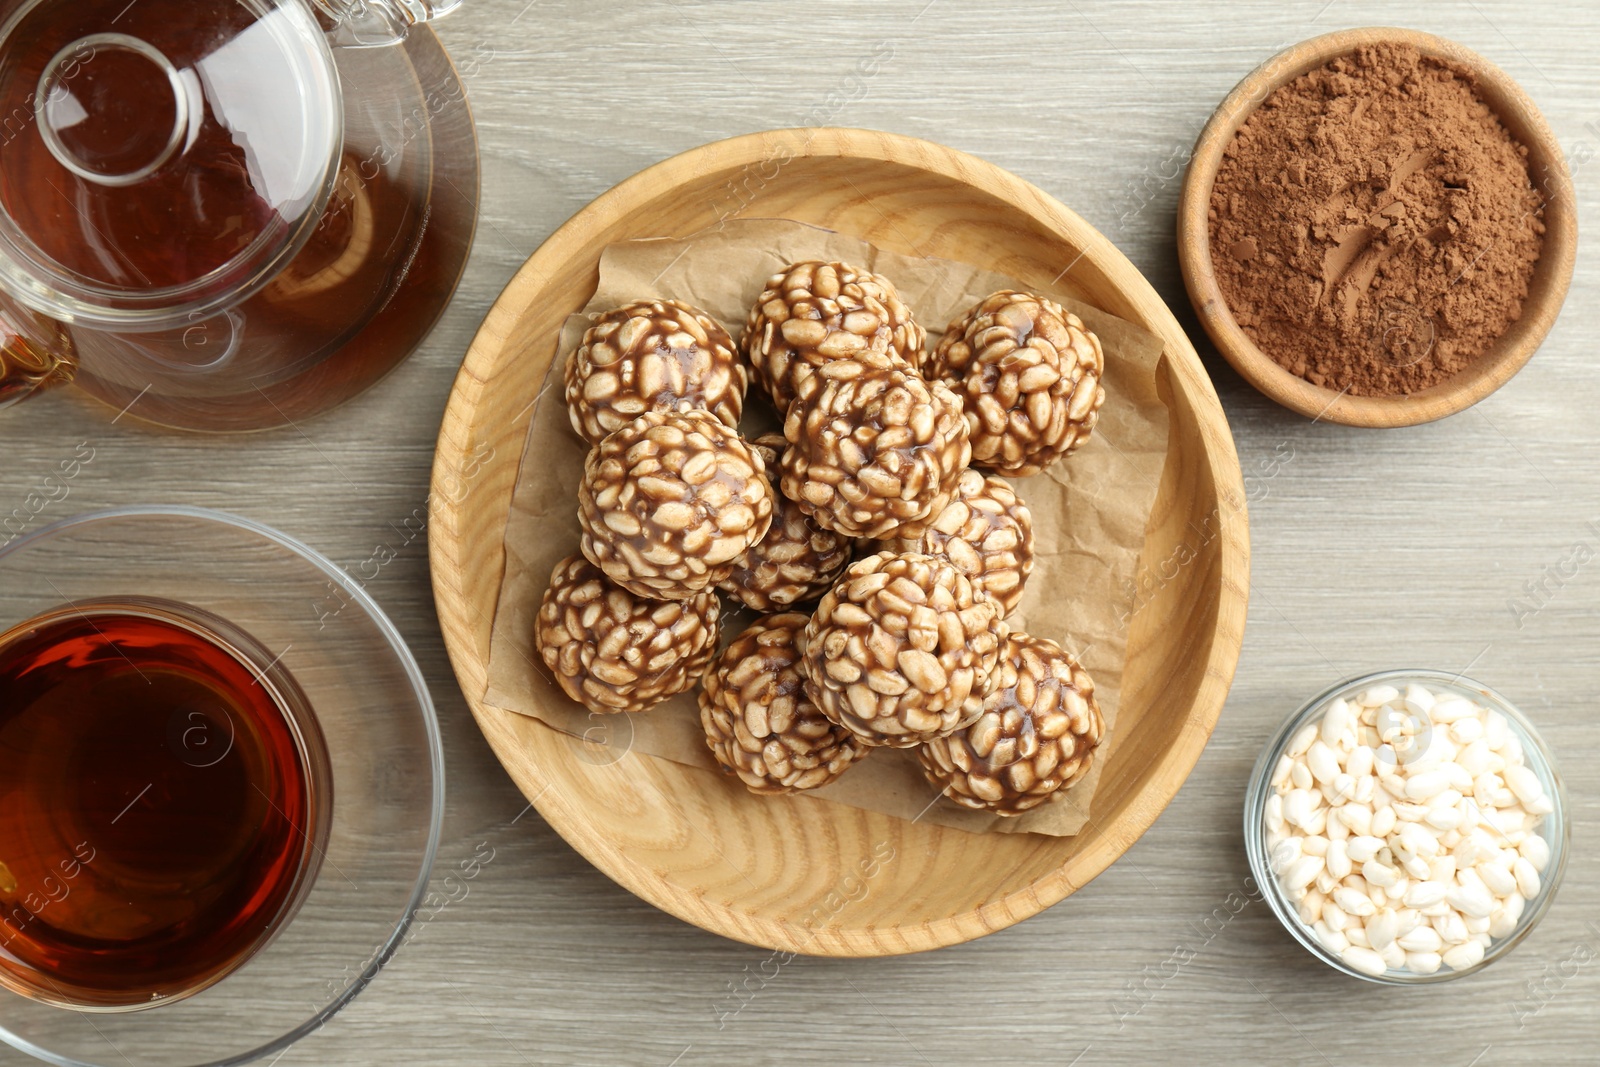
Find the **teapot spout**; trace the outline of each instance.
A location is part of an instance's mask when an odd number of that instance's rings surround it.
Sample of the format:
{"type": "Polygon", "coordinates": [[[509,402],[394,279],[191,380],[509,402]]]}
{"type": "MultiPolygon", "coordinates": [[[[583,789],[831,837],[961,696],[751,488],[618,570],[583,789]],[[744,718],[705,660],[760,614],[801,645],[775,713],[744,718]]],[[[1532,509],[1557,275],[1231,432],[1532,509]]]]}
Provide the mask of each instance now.
{"type": "Polygon", "coordinates": [[[463,0],[311,0],[312,5],[333,24],[328,36],[335,47],[384,47],[402,42],[412,25],[433,20],[447,15],[459,7],[463,0]]]}
{"type": "Polygon", "coordinates": [[[49,387],[70,383],[76,375],[77,361],[75,349],[66,330],[54,323],[40,323],[41,329],[25,330],[19,328],[14,317],[0,310],[0,408],[4,408],[49,387]]]}

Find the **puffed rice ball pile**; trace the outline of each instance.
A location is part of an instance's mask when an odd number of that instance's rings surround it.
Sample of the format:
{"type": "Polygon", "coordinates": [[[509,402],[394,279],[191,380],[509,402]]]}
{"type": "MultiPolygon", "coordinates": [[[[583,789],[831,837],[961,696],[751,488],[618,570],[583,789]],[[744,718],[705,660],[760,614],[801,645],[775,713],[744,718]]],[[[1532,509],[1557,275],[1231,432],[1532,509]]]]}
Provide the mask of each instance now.
{"type": "Polygon", "coordinates": [[[598,317],[565,366],[565,394],[573,428],[592,447],[580,488],[581,552],[557,566],[536,629],[537,650],[567,694],[593,712],[642,712],[700,682],[701,723],[713,758],[754,793],[792,793],[832,783],[875,747],[917,748],[929,781],[957,803],[1006,817],[1055,801],[1087,771],[1104,731],[1088,673],[1056,644],[1009,626],[1034,561],[1032,519],[1014,488],[999,476],[1037,473],[1087,439],[1103,396],[1100,344],[1078,319],[1043,297],[1006,290],[986,298],[955,321],[934,349],[891,280],[852,264],[805,260],[769,277],[737,342],[705,311],[676,300],[637,300],[598,317]],[[785,433],[746,441],[738,431],[751,378],[776,408],[785,433]],[[716,656],[722,611],[717,589],[743,607],[767,612],[716,656]]]}

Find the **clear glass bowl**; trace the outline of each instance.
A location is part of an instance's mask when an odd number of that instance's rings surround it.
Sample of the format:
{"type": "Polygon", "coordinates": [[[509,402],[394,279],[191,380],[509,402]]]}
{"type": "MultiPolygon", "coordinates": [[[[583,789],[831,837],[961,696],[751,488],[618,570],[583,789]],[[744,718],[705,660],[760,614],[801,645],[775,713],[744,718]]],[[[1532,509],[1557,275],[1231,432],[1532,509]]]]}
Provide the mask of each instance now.
{"type": "Polygon", "coordinates": [[[1566,865],[1569,840],[1565,789],[1547,746],[1527,718],[1503,696],[1488,687],[1449,672],[1427,669],[1394,669],[1349,678],[1323,690],[1291,714],[1263,750],[1251,774],[1244,806],[1244,836],[1250,869],[1268,904],[1281,923],[1310,953],[1342,973],[1371,982],[1396,985],[1419,985],[1452,980],[1485,968],[1519,944],[1546,913],[1557,891],[1566,865]],[[1459,970],[1445,968],[1428,975],[1391,969],[1378,977],[1356,970],[1322,944],[1308,925],[1301,920],[1297,906],[1289,899],[1271,865],[1266,844],[1265,807],[1272,790],[1270,779],[1281,755],[1304,724],[1319,719],[1325,707],[1336,697],[1348,698],[1370,687],[1386,684],[1402,690],[1413,681],[1435,692],[1455,693],[1503,714],[1523,748],[1526,765],[1537,777],[1555,807],[1537,829],[1550,846],[1550,860],[1541,875],[1540,892],[1528,903],[1516,928],[1509,934],[1494,941],[1477,965],[1459,970]]]}
{"type": "Polygon", "coordinates": [[[0,632],[68,602],[152,598],[188,604],[226,620],[275,653],[303,692],[323,732],[331,781],[331,818],[322,855],[300,904],[266,945],[215,984],[184,999],[112,1014],[57,1007],[0,989],[0,1039],[38,1058],[69,1067],[187,1067],[244,1063],[276,1052],[320,1026],[362,990],[402,943],[424,892],[439,840],[444,792],[442,749],[435,713],[422,674],[399,634],[375,602],[330,561],[281,533],[234,515],[187,507],[135,507],[91,514],[63,521],[0,547],[0,632]]]}

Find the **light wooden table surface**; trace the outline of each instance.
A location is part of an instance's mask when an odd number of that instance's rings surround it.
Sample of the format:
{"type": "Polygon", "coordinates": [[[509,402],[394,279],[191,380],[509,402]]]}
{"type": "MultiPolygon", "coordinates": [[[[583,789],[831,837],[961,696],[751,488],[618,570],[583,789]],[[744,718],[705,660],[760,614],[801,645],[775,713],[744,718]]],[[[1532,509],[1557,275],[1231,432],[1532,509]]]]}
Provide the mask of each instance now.
{"type": "MultiPolygon", "coordinates": [[[[1529,368],[1481,406],[1436,425],[1385,433],[1309,423],[1262,400],[1200,343],[1234,428],[1252,497],[1253,584],[1249,627],[1230,703],[1192,778],[1149,833],[1099,880],[1041,916],[981,941],[928,955],[875,961],[796,959],[771,978],[767,952],[716,938],[651,909],[596,872],[526,808],[477,732],[450,672],[433,612],[424,545],[412,544],[368,586],[408,637],[431,683],[444,726],[450,793],[438,871],[454,870],[486,841],[495,858],[339,1018],[276,1061],[284,1067],[329,1064],[883,1064],[1336,1063],[1396,1059],[1419,1064],[1593,1062],[1600,1053],[1600,857],[1595,857],[1600,735],[1600,561],[1563,580],[1542,610],[1520,620],[1508,604],[1585,542],[1600,559],[1600,359],[1600,273],[1586,238],[1564,316],[1529,368]],[[1238,906],[1247,871],[1238,821],[1246,775],[1269,731],[1307,695],[1342,675],[1403,664],[1462,668],[1520,702],[1555,747],[1571,793],[1575,854],[1554,910],[1521,948],[1482,975],[1428,990],[1384,990],[1335,975],[1294,944],[1261,903],[1238,906]]],[[[1194,329],[1175,265],[1173,216],[1182,161],[1212,107],[1239,78],[1282,46],[1330,29],[1396,21],[1449,36],[1497,61],[1527,88],[1577,162],[1600,154],[1600,6],[1467,0],[1406,6],[1344,0],[1090,4],[907,0],[738,3],[722,0],[470,0],[439,29],[457,59],[478,58],[469,86],[484,150],[484,211],[467,279],[441,326],[403,369],[332,417],[250,439],[193,439],[138,429],[67,393],[1,415],[0,512],[8,512],[81,439],[97,454],[48,518],[117,504],[175,502],[229,509],[278,526],[352,568],[425,500],[434,436],[458,362],[486,308],[525,257],[567,217],[617,181],[677,151],[741,132],[807,123],[875,127],[940,141],[994,161],[1049,191],[1114,239],[1194,329]],[[876,74],[850,80],[862,59],[882,55],[876,74]]],[[[1584,230],[1600,224],[1600,161],[1574,167],[1584,230]]],[[[6,1049],[0,1064],[32,1062],[6,1049]]]]}

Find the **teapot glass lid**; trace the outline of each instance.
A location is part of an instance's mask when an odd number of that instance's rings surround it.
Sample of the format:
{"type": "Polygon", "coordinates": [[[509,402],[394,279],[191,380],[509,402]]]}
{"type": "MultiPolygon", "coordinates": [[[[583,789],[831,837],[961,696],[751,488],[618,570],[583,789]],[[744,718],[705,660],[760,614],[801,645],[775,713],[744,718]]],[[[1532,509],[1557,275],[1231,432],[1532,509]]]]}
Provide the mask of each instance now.
{"type": "Polygon", "coordinates": [[[298,0],[0,0],[0,275],[0,285],[20,301],[61,320],[106,329],[158,329],[190,322],[259,290],[294,255],[314,228],[325,205],[342,137],[342,106],[330,49],[310,6],[298,0]]]}

